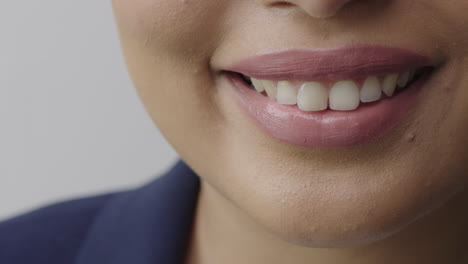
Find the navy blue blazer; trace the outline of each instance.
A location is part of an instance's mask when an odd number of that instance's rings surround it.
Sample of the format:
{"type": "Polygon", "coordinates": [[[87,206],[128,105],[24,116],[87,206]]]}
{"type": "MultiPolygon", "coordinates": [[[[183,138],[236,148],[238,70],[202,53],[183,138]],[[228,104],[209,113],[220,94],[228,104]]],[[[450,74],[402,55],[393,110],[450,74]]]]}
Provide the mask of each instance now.
{"type": "Polygon", "coordinates": [[[199,178],[184,162],[179,161],[173,168],[163,175],[141,188],[64,202],[43,208],[0,223],[0,264],[6,264],[168,264],[182,263],[188,246],[199,189],[199,178]]]}

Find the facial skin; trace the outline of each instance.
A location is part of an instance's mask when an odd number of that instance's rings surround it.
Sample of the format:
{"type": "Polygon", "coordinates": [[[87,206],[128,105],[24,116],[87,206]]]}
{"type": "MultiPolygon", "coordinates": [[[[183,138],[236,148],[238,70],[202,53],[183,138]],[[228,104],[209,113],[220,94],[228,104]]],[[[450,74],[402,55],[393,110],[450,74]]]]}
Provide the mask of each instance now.
{"type": "Polygon", "coordinates": [[[468,59],[468,2],[464,0],[389,0],[385,1],[299,0],[283,1],[263,0],[112,0],[129,71],[139,94],[149,114],[170,143],[202,179],[200,207],[213,219],[223,215],[227,222],[236,220],[239,233],[247,222],[261,232],[281,241],[306,248],[321,247],[341,248],[371,245],[395,235],[416,222],[436,214],[436,209],[459,204],[468,180],[468,59]],[[423,91],[422,98],[416,107],[395,129],[368,143],[348,148],[328,149],[298,147],[277,140],[264,133],[239,107],[222,78],[223,67],[244,57],[279,49],[338,47],[353,43],[382,44],[420,51],[441,62],[423,91]]]}

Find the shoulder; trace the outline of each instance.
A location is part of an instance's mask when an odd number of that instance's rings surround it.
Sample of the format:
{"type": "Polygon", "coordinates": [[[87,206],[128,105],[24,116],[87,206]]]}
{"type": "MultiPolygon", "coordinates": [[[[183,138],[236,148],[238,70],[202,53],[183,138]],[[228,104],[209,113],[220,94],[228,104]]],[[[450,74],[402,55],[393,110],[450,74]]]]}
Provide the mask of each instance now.
{"type": "Polygon", "coordinates": [[[0,222],[0,263],[9,263],[13,264],[28,263],[46,263],[50,264],[55,263],[70,263],[78,252],[80,246],[92,224],[95,218],[110,199],[117,195],[117,193],[113,193],[97,196],[72,200],[51,205],[5,221],[0,222]]]}
{"type": "Polygon", "coordinates": [[[115,264],[138,263],[144,264],[157,263],[177,263],[179,256],[182,256],[185,242],[189,235],[199,189],[199,180],[197,175],[180,160],[174,167],[150,182],[135,189],[68,201],[45,207],[0,223],[0,263],[17,264],[65,264],[69,263],[82,264],[94,264],[111,263],[115,264]]]}

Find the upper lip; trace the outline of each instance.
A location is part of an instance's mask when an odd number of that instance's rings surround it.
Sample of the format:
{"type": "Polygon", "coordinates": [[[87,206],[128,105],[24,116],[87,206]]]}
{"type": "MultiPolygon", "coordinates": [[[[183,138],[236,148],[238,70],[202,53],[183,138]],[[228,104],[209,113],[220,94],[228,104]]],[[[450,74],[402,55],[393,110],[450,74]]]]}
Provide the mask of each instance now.
{"type": "Polygon", "coordinates": [[[341,80],[367,76],[372,75],[382,75],[392,73],[398,73],[414,69],[433,65],[434,63],[430,57],[421,53],[406,49],[393,47],[364,45],[358,46],[330,49],[293,49],[277,51],[255,55],[251,57],[243,58],[226,68],[226,70],[240,73],[247,76],[259,79],[272,80],[341,80]]]}

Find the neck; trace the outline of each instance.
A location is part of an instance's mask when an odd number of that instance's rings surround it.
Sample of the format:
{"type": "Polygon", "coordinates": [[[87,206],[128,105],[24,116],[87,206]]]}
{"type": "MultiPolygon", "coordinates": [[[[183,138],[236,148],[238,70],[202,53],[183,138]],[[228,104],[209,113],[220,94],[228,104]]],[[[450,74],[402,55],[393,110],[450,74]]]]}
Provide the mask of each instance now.
{"type": "Polygon", "coordinates": [[[468,252],[466,244],[468,232],[468,212],[466,208],[468,201],[468,191],[461,193],[453,198],[438,209],[423,217],[395,235],[381,241],[361,247],[328,249],[320,248],[308,248],[288,243],[275,236],[256,223],[231,202],[226,199],[210,186],[202,181],[191,241],[186,261],[187,264],[213,264],[221,263],[226,264],[249,263],[264,264],[305,263],[316,263],[327,264],[331,263],[364,264],[391,263],[407,264],[422,263],[428,264],[453,263],[468,263],[468,252]]]}

